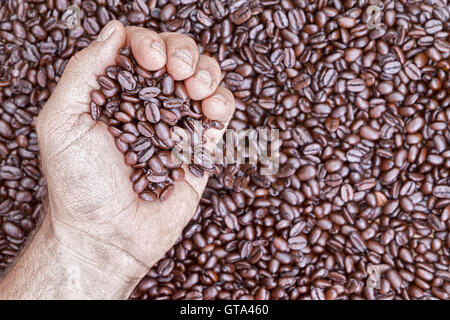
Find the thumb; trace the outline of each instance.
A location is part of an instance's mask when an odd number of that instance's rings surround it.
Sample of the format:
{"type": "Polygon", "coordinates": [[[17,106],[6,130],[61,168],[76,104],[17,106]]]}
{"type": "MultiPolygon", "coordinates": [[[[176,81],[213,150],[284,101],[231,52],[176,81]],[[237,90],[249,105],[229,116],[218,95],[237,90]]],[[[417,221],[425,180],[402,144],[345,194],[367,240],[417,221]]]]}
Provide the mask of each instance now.
{"type": "Polygon", "coordinates": [[[88,114],[90,102],[90,92],[94,89],[99,88],[97,81],[97,76],[103,74],[107,67],[115,64],[115,58],[120,48],[124,46],[126,37],[123,25],[118,21],[110,21],[103,29],[95,41],[72,57],[66,67],[63,74],[54,91],[39,114],[36,124],[40,148],[43,152],[43,160],[52,158],[67,149],[87,133],[93,125],[93,120],[88,114]]]}
{"type": "Polygon", "coordinates": [[[124,47],[126,37],[124,27],[121,22],[114,20],[108,23],[100,33],[96,41],[92,42],[89,46],[76,54],[70,59],[58,84],[42,111],[42,119],[49,118],[57,114],[65,118],[76,116],[89,111],[90,96],[90,92],[94,89],[98,88],[97,77],[102,74],[107,67],[115,64],[115,58],[120,48],[124,47]]]}

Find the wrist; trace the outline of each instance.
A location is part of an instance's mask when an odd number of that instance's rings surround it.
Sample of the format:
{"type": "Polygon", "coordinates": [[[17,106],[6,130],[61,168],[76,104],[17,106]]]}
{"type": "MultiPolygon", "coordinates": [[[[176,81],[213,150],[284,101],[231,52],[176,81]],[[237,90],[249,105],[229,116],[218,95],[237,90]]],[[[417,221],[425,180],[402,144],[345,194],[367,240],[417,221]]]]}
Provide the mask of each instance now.
{"type": "Polygon", "coordinates": [[[19,261],[0,283],[0,299],[126,299],[149,268],[139,263],[125,253],[120,250],[89,237],[75,229],[55,222],[50,214],[47,214],[41,227],[19,261]]]}
{"type": "Polygon", "coordinates": [[[64,296],[60,298],[93,299],[126,299],[143,276],[148,271],[148,267],[120,248],[106,241],[95,238],[83,231],[54,219],[51,214],[48,214],[39,233],[46,236],[45,242],[48,251],[53,255],[55,264],[60,266],[63,273],[61,285],[64,296]],[[69,292],[72,297],[68,296],[69,292]]]}

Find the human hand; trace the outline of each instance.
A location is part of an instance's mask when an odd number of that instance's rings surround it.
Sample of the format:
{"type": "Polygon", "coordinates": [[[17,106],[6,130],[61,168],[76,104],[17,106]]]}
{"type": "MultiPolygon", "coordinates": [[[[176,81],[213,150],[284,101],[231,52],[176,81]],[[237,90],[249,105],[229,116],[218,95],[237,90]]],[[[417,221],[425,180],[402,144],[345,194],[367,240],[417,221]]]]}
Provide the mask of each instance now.
{"type": "MultiPolygon", "coordinates": [[[[197,46],[191,38],[180,34],[170,33],[159,34],[142,28],[132,27],[124,28],[120,22],[112,21],[104,28],[97,41],[78,53],[70,60],[60,81],[38,117],[37,130],[41,154],[42,168],[48,183],[49,207],[46,222],[60,243],[84,259],[95,260],[111,256],[120,261],[122,256],[136,261],[136,270],[123,270],[125,277],[140,277],[171,248],[194,213],[209,177],[196,178],[187,169],[185,181],[175,183],[175,191],[166,201],[150,203],[141,200],[134,191],[130,179],[132,169],[125,164],[123,156],[117,149],[112,136],[104,123],[93,121],[89,113],[90,93],[93,89],[98,89],[97,77],[104,73],[105,68],[115,64],[115,58],[120,48],[126,45],[130,47],[137,62],[149,71],[157,70],[166,65],[168,73],[176,80],[184,80],[191,99],[202,100],[203,113],[210,119],[222,121],[227,126],[235,107],[234,98],[230,91],[218,86],[221,79],[220,67],[214,59],[199,54],[197,46]]],[[[207,133],[214,143],[218,142],[224,132],[210,128],[207,133]]],[[[94,261],[106,265],[108,261],[94,261]]]]}

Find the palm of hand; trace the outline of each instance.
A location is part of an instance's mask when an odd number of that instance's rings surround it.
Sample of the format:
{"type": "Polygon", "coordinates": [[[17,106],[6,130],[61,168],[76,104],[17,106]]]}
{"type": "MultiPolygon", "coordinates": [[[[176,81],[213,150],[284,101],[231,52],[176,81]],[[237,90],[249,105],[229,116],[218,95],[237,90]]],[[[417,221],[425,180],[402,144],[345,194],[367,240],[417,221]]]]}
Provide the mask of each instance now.
{"type": "MultiPolygon", "coordinates": [[[[194,213],[200,195],[186,182],[177,183],[174,195],[164,202],[149,203],[140,199],[133,189],[130,176],[133,170],[124,163],[123,156],[116,148],[113,137],[109,133],[105,124],[93,122],[88,114],[84,114],[79,117],[68,120],[58,130],[48,133],[55,138],[44,148],[51,151],[43,154],[44,171],[49,183],[50,205],[54,218],[60,222],[76,228],[101,241],[109,241],[113,245],[121,248],[142,261],[152,261],[168,250],[194,213]],[[147,257],[148,248],[159,248],[157,252],[152,251],[147,257]],[[59,190],[52,190],[53,185],[59,190]],[[47,163],[52,167],[44,167],[47,163]],[[177,201],[182,197],[183,201],[177,201]]],[[[58,123],[63,119],[53,119],[58,123]]]]}

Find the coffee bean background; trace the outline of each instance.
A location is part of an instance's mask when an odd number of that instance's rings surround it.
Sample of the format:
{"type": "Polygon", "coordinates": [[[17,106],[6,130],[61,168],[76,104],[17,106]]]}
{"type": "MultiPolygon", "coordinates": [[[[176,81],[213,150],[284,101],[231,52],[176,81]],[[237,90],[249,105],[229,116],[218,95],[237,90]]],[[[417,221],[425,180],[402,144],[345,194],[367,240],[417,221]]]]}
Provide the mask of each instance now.
{"type": "Polygon", "coordinates": [[[34,127],[36,116],[56,85],[70,57],[94,40],[103,26],[111,19],[160,31],[181,32],[194,37],[203,53],[216,57],[223,71],[223,84],[232,90],[237,100],[237,110],[230,124],[231,129],[259,128],[279,129],[282,141],[279,174],[264,177],[255,165],[229,165],[216,167],[193,220],[185,229],[179,241],[155,267],[150,270],[132,294],[133,299],[450,299],[450,257],[450,70],[449,7],[429,4],[425,1],[379,1],[381,20],[379,28],[369,28],[367,9],[372,3],[366,0],[233,0],[148,0],[123,1],[7,0],[0,4],[0,272],[13,261],[36,221],[46,194],[46,185],[39,169],[38,149],[34,127]],[[69,5],[80,6],[81,28],[68,30],[62,18],[69,5]],[[369,270],[372,265],[377,266],[375,276],[369,270]]]}

